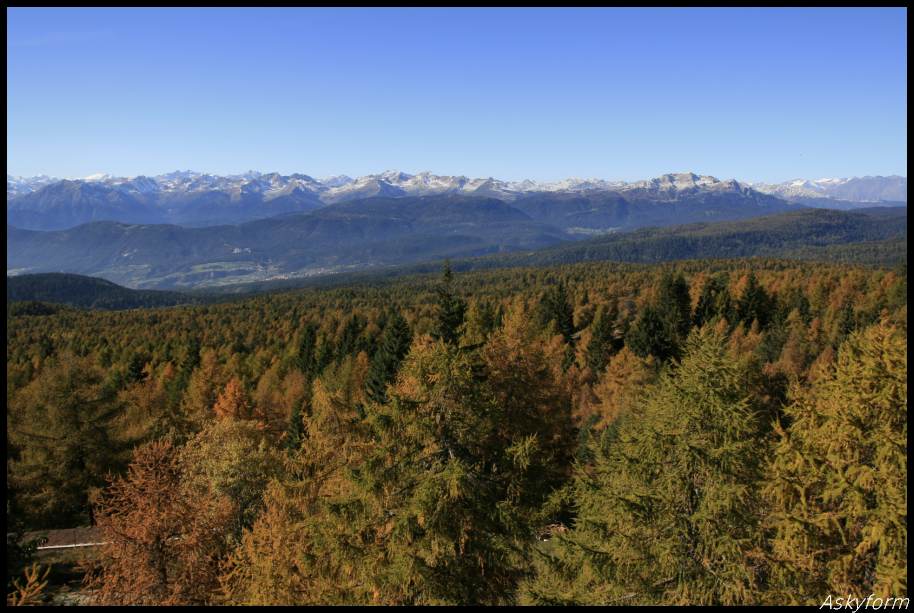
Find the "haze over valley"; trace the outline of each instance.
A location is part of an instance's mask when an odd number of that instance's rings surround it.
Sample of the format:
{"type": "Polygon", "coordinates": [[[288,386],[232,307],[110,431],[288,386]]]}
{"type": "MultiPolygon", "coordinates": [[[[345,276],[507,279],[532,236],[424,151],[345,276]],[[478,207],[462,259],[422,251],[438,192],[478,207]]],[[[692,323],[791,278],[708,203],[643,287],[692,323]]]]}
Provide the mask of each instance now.
{"type": "Polygon", "coordinates": [[[848,210],[906,205],[906,178],[885,176],[761,186],[689,173],[675,173],[637,182],[571,179],[555,183],[517,182],[392,171],[355,179],[340,177],[318,180],[302,174],[286,176],[253,172],[225,177],[186,171],[151,177],[121,178],[98,176],[77,180],[8,177],[8,274],[65,272],[95,275],[132,287],[198,287],[309,276],[421,262],[542,248],[604,234],[700,222],[732,221],[816,207],[848,210]]]}

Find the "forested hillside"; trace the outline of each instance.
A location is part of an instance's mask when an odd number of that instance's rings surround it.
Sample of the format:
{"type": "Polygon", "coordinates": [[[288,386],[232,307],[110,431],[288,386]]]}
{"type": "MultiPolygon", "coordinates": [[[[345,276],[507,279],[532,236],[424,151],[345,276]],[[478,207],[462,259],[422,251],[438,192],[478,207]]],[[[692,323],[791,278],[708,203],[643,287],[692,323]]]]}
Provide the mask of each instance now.
{"type": "MultiPolygon", "coordinates": [[[[380,282],[258,295],[225,303],[122,311],[51,310],[43,315],[8,314],[8,523],[10,532],[97,524],[106,542],[85,578],[85,592],[99,604],[818,604],[827,594],[906,595],[906,316],[906,269],[755,259],[689,261],[657,265],[604,262],[411,276],[380,282]]],[[[30,554],[11,547],[7,572],[17,576],[30,554]]]]}
{"type": "MultiPolygon", "coordinates": [[[[907,217],[905,208],[873,207],[851,213],[821,210],[805,210],[739,221],[695,224],[612,234],[537,250],[452,260],[453,270],[463,271],[518,267],[564,265],[582,262],[609,261],[649,263],[706,258],[767,257],[881,266],[895,266],[907,262],[907,217]]],[[[317,277],[247,283],[207,288],[206,293],[216,295],[305,287],[324,287],[350,283],[376,282],[412,273],[426,273],[438,270],[439,262],[424,263],[317,277]]]]}
{"type": "Polygon", "coordinates": [[[98,309],[122,309],[160,307],[199,302],[198,298],[176,292],[148,290],[131,290],[102,279],[79,275],[60,273],[44,273],[40,274],[7,277],[7,302],[34,301],[66,304],[71,306],[98,309]]]}

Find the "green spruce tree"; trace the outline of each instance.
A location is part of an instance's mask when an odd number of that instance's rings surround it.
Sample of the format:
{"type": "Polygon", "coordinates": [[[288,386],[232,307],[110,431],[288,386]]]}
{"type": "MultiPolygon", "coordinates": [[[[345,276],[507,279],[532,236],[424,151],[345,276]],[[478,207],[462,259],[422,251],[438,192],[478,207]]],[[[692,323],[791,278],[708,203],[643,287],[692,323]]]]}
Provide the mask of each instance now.
{"type": "Polygon", "coordinates": [[[459,342],[467,307],[466,302],[455,293],[453,286],[453,274],[448,260],[443,266],[442,280],[437,290],[437,317],[432,335],[436,339],[440,339],[449,344],[456,346],[459,342]]]}
{"type": "Polygon", "coordinates": [[[617,337],[615,331],[616,321],[618,317],[618,307],[617,302],[613,301],[608,308],[600,308],[591,327],[591,338],[586,349],[586,362],[594,374],[602,373],[608,363],[610,358],[622,348],[623,344],[622,339],[617,337]]]}
{"type": "Polygon", "coordinates": [[[565,342],[570,342],[574,333],[573,314],[573,308],[570,302],[564,283],[560,282],[546,289],[541,299],[539,311],[540,325],[545,329],[550,323],[554,323],[557,332],[563,336],[565,342]]]}
{"type": "Polygon", "coordinates": [[[729,292],[727,276],[721,272],[709,278],[703,287],[693,315],[693,324],[697,327],[701,327],[722,318],[733,324],[733,309],[732,300],[729,292]]]}
{"type": "Polygon", "coordinates": [[[366,381],[366,391],[368,399],[376,403],[382,404],[387,401],[386,391],[387,387],[394,379],[401,362],[408,352],[411,341],[411,334],[408,324],[399,313],[395,312],[387,318],[387,324],[382,335],[379,348],[372,357],[366,381]]]}

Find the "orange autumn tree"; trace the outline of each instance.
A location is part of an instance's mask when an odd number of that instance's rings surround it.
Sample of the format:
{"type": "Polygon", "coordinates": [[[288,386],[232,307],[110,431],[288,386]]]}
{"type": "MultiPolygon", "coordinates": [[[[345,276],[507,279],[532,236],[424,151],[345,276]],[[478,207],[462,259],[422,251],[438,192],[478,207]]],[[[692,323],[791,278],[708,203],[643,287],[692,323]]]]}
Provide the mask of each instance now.
{"type": "Polygon", "coordinates": [[[179,455],[169,441],[158,441],[136,449],[127,476],[114,479],[103,495],[96,509],[97,524],[104,542],[98,566],[85,577],[86,586],[95,591],[95,603],[103,605],[190,605],[210,603],[218,581],[219,562],[226,548],[224,536],[234,514],[234,505],[227,497],[186,487],[179,455]]]}
{"type": "Polygon", "coordinates": [[[250,404],[243,386],[238,378],[233,377],[227,384],[223,392],[219,395],[213,408],[214,415],[220,419],[226,418],[239,419],[249,419],[251,416],[250,404]]]}

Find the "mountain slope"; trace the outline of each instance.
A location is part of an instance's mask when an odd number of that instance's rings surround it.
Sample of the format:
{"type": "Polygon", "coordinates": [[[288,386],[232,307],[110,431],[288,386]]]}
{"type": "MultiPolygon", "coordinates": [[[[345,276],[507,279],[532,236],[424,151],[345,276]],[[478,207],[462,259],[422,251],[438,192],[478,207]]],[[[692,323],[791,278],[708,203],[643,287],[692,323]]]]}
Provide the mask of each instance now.
{"type": "Polygon", "coordinates": [[[702,221],[716,221],[740,219],[792,210],[798,207],[778,198],[743,188],[735,181],[726,188],[704,189],[699,187],[684,189],[665,189],[654,186],[637,187],[623,191],[598,190],[576,193],[541,192],[519,198],[511,204],[539,221],[550,223],[574,233],[587,234],[600,229],[629,230],[647,226],[663,226],[702,221]]]}
{"type": "Polygon", "coordinates": [[[7,302],[33,301],[63,304],[83,308],[113,310],[138,308],[171,306],[181,304],[198,303],[201,299],[176,292],[145,290],[132,290],[103,279],[72,274],[46,273],[41,274],[7,277],[7,302]]]}
{"type": "MultiPolygon", "coordinates": [[[[452,268],[459,271],[517,267],[540,267],[606,260],[630,263],[654,263],[672,260],[759,257],[809,260],[894,267],[907,261],[906,208],[871,208],[853,212],[806,209],[746,220],[693,224],[663,228],[649,228],[563,244],[538,250],[450,260],[452,268]]],[[[207,288],[205,293],[231,295],[306,287],[327,287],[359,282],[377,282],[403,275],[440,272],[441,260],[387,268],[312,277],[246,283],[207,288]]]]}
{"type": "Polygon", "coordinates": [[[445,195],[425,198],[372,199],[330,206],[308,215],[286,216],[250,222],[241,225],[187,228],[171,225],[133,225],[111,222],[97,222],[66,230],[43,232],[8,227],[8,273],[58,271],[101,276],[134,287],[161,287],[205,285],[294,274],[303,275],[445,257],[462,257],[521,249],[534,249],[558,243],[566,238],[562,231],[536,221],[500,200],[445,195]]]}

